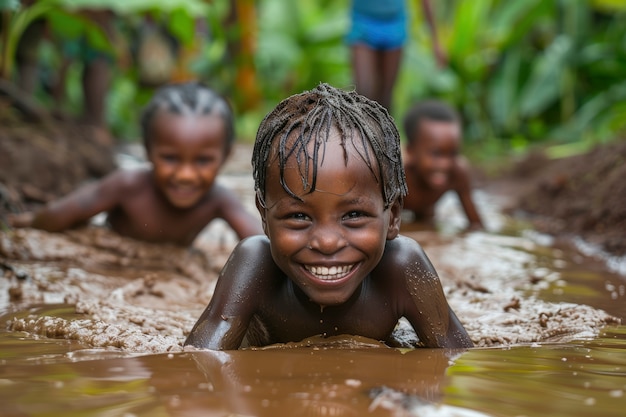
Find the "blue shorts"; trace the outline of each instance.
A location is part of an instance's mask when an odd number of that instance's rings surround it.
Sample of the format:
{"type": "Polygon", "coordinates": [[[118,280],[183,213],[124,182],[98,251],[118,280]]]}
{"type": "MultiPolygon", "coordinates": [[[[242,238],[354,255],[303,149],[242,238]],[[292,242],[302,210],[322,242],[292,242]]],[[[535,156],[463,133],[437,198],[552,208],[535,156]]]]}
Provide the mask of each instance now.
{"type": "Polygon", "coordinates": [[[351,28],[346,37],[346,41],[348,45],[363,43],[376,50],[387,50],[396,49],[402,47],[406,41],[407,37],[407,19],[405,13],[399,14],[395,19],[384,20],[373,18],[369,16],[353,12],[351,28]]]}

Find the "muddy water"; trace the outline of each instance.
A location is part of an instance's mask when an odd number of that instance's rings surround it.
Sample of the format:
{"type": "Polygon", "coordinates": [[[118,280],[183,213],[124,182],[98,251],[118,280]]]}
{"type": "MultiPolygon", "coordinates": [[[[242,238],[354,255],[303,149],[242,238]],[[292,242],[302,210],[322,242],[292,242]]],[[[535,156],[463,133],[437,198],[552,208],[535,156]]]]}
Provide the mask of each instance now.
{"type": "MultiPolygon", "coordinates": [[[[219,222],[207,229],[192,252],[158,248],[121,239],[97,228],[53,236],[35,231],[6,232],[0,238],[0,382],[0,416],[236,416],[482,416],[623,416],[626,399],[626,327],[617,323],[618,318],[626,319],[626,278],[620,274],[622,260],[607,258],[585,245],[554,241],[499,213],[503,197],[479,190],[476,196],[487,220],[488,232],[460,233],[463,222],[453,199],[443,201],[437,215],[446,219],[438,233],[405,226],[403,232],[421,242],[439,273],[450,302],[478,347],[464,351],[388,348],[375,341],[346,336],[330,339],[310,339],[300,343],[255,350],[220,352],[182,350],[182,341],[211,296],[216,274],[235,241],[231,233],[219,222]]],[[[221,179],[235,188],[252,207],[248,173],[231,167],[221,179]]],[[[412,334],[401,327],[398,333],[410,344],[412,334]]]]}

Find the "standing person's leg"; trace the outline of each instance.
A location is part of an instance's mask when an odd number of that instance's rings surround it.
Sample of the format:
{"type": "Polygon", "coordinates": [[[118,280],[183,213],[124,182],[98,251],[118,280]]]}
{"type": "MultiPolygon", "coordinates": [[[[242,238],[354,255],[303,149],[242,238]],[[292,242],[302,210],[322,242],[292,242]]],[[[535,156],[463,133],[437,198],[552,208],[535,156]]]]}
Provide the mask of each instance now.
{"type": "Polygon", "coordinates": [[[397,48],[391,50],[379,51],[380,61],[380,75],[379,79],[380,91],[380,98],[379,103],[385,107],[390,113],[392,104],[393,92],[399,71],[402,58],[402,48],[397,48]]]}
{"type": "Polygon", "coordinates": [[[379,81],[381,77],[379,70],[380,66],[378,62],[378,51],[375,50],[362,43],[357,43],[351,46],[352,58],[352,69],[356,90],[358,93],[376,101],[380,101],[380,88],[379,81]]]}
{"type": "Polygon", "coordinates": [[[26,28],[18,41],[16,52],[16,64],[18,72],[18,78],[17,83],[20,88],[29,95],[33,94],[38,86],[39,78],[39,71],[40,65],[38,61],[38,49],[42,39],[46,30],[47,22],[43,19],[36,19],[26,28]]]}
{"type": "Polygon", "coordinates": [[[85,122],[102,128],[106,128],[105,106],[106,98],[110,84],[111,63],[104,57],[98,57],[85,64],[82,77],[85,111],[84,116],[85,122]]]}

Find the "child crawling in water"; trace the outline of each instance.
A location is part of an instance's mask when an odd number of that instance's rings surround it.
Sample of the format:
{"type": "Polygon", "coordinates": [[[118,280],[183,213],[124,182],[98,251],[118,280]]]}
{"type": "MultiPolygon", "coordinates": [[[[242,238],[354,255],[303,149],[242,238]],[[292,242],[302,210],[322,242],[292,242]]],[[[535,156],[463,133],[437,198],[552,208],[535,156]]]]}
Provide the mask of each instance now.
{"type": "Polygon", "coordinates": [[[263,233],[260,222],[245,209],[234,192],[216,183],[217,175],[230,153],[234,139],[233,115],[227,102],[211,89],[199,83],[191,82],[165,86],[156,92],[142,114],[141,123],[143,142],[151,167],[137,170],[117,170],[101,180],[87,185],[33,213],[22,213],[8,218],[12,227],[31,227],[56,232],[83,224],[98,213],[107,212],[107,222],[111,229],[124,236],[150,242],[190,245],[207,224],[218,217],[224,219],[240,238],[263,233]]]}
{"type": "Polygon", "coordinates": [[[407,142],[405,149],[404,164],[407,179],[408,193],[404,200],[404,210],[411,213],[414,221],[429,225],[434,225],[435,205],[447,191],[454,191],[458,197],[468,221],[468,229],[483,229],[483,223],[471,196],[470,169],[468,161],[460,154],[462,131],[460,118],[455,110],[444,102],[433,100],[427,100],[416,104],[405,114],[404,125],[407,142]]]}
{"type": "Polygon", "coordinates": [[[298,341],[317,335],[329,336],[351,334],[388,342],[399,319],[405,317],[409,321],[423,345],[429,347],[467,348],[474,345],[446,300],[438,275],[417,241],[399,235],[401,209],[406,187],[397,128],[386,110],[375,102],[353,92],[345,92],[322,83],[316,89],[287,98],[265,117],[258,130],[253,157],[256,202],[266,235],[243,239],[234,250],[219,277],[213,297],[185,341],[185,345],[220,350],[298,341]]]}

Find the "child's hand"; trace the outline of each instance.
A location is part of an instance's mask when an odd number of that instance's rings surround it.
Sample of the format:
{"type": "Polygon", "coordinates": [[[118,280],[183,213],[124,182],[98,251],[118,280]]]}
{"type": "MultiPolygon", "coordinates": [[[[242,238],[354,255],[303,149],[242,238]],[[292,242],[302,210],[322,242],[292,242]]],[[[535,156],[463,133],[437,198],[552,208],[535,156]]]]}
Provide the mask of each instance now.
{"type": "Polygon", "coordinates": [[[8,214],[7,217],[8,222],[11,227],[19,228],[30,227],[33,222],[35,217],[34,213],[30,212],[23,212],[25,213],[13,214],[8,214]]]}

